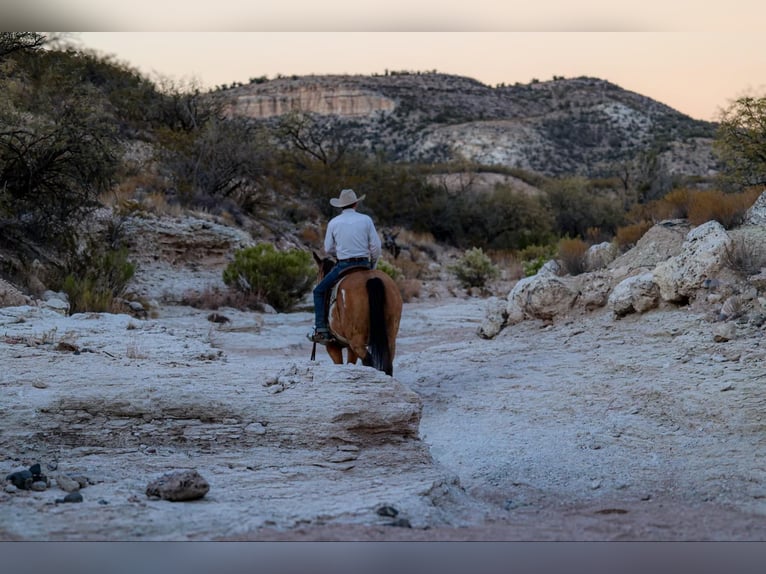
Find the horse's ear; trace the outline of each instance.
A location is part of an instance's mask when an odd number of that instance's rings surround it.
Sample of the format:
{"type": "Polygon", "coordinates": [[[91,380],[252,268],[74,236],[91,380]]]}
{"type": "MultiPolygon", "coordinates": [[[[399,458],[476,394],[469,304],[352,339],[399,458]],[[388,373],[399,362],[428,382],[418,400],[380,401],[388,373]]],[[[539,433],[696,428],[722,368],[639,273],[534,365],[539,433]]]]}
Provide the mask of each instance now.
{"type": "Polygon", "coordinates": [[[318,266],[322,264],[322,260],[317,254],[315,251],[312,251],[312,254],[314,259],[318,266]]]}

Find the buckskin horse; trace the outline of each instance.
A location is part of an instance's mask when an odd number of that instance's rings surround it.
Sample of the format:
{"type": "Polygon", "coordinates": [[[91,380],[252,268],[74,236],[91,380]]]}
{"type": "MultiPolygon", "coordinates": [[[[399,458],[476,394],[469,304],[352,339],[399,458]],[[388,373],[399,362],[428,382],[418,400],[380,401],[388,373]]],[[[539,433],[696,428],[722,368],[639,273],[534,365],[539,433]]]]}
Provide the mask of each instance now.
{"type": "MultiPolygon", "coordinates": [[[[343,364],[343,349],[347,348],[347,363],[356,363],[360,358],[363,364],[392,375],[396,344],[403,303],[398,287],[391,277],[382,271],[362,268],[351,268],[343,273],[330,292],[327,304],[328,327],[335,341],[326,344],[327,351],[335,364],[343,364]]],[[[321,258],[314,252],[314,258],[318,266],[318,282],[336,265],[333,258],[321,258]]],[[[312,360],[316,357],[313,349],[312,360]]]]}

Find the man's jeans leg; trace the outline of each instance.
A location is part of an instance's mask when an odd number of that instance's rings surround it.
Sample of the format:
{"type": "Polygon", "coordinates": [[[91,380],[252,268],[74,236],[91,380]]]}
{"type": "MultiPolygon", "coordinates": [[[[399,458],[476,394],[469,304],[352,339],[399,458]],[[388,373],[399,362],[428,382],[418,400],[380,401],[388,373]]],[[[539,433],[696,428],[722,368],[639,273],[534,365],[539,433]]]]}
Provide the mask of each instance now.
{"type": "Polygon", "coordinates": [[[332,287],[341,271],[340,264],[336,264],[330,272],[316,286],[313,291],[315,318],[315,331],[324,330],[328,329],[325,314],[325,303],[328,290],[332,287]]]}

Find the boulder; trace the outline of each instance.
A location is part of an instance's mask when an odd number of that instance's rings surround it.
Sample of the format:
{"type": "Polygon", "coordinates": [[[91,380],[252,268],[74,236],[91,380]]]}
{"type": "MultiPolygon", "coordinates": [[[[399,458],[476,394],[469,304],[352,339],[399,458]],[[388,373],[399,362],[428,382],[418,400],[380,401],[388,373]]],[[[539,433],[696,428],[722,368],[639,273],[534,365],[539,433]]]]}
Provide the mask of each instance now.
{"type": "Polygon", "coordinates": [[[693,229],[688,233],[679,253],[669,259],[658,264],[654,270],[654,281],[659,288],[661,299],[671,302],[683,302],[693,298],[698,290],[703,287],[706,280],[716,276],[724,266],[726,252],[731,244],[731,239],[721,224],[716,221],[710,221],[693,229]]]}
{"type": "Polygon", "coordinates": [[[0,279],[0,307],[13,307],[29,305],[31,304],[31,299],[25,295],[13,285],[2,279],[0,279]]]}
{"type": "Polygon", "coordinates": [[[617,250],[614,244],[607,242],[603,242],[589,247],[584,257],[584,263],[585,271],[589,272],[601,269],[605,267],[617,257],[617,250]]]}
{"type": "Polygon", "coordinates": [[[743,225],[751,225],[766,226],[766,191],[759,196],[759,197],[751,207],[747,211],[743,220],[743,225]]]}
{"type": "Polygon", "coordinates": [[[634,312],[643,313],[658,306],[660,296],[658,288],[650,271],[642,274],[630,277],[617,284],[609,296],[607,305],[617,317],[621,317],[634,312]]]}
{"type": "Polygon", "coordinates": [[[196,470],[183,470],[168,473],[149,483],[146,489],[146,495],[151,498],[159,498],[170,501],[183,501],[196,500],[205,496],[209,490],[209,484],[206,479],[199,474],[196,470]]]}

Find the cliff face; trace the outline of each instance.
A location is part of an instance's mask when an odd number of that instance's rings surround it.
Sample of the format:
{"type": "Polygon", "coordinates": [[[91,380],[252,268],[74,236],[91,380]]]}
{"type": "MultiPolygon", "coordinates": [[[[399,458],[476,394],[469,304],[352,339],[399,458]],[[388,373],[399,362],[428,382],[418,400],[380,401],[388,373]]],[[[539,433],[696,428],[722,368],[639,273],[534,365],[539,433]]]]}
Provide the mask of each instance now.
{"type": "Polygon", "coordinates": [[[286,114],[292,111],[300,110],[323,115],[358,118],[368,116],[378,112],[391,112],[397,104],[391,99],[371,91],[341,86],[324,88],[319,86],[295,86],[278,93],[255,93],[242,95],[234,99],[230,104],[227,111],[229,115],[257,119],[265,119],[286,114]]]}
{"type": "Polygon", "coordinates": [[[229,89],[218,93],[231,117],[267,122],[294,110],[317,115],[325,123],[343,130],[343,138],[352,145],[397,161],[433,163],[464,159],[487,165],[526,169],[549,175],[579,174],[594,177],[609,175],[619,165],[652,155],[670,175],[709,176],[718,169],[710,147],[716,124],[692,119],[663,104],[600,79],[583,77],[512,85],[487,86],[469,78],[435,73],[405,73],[380,76],[313,76],[282,78],[229,89]]]}

